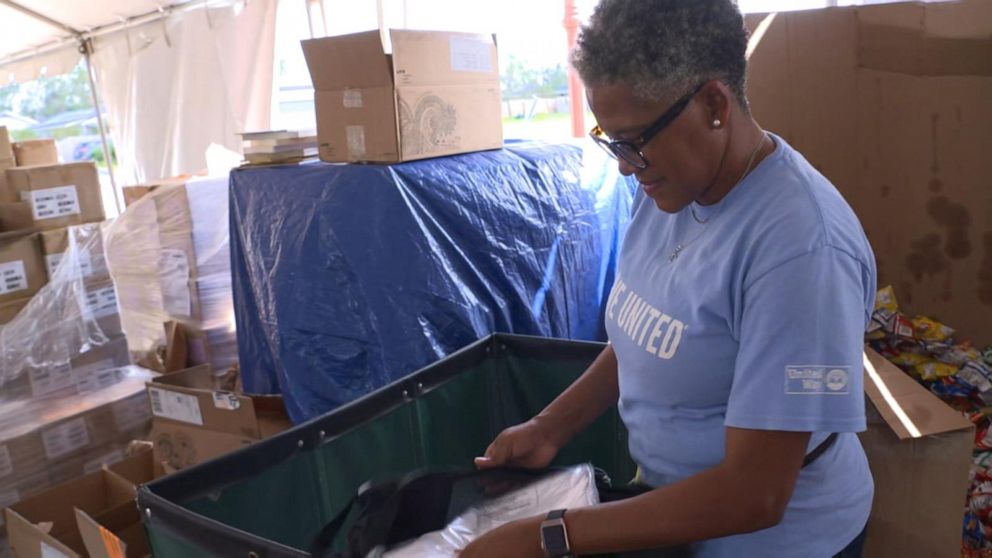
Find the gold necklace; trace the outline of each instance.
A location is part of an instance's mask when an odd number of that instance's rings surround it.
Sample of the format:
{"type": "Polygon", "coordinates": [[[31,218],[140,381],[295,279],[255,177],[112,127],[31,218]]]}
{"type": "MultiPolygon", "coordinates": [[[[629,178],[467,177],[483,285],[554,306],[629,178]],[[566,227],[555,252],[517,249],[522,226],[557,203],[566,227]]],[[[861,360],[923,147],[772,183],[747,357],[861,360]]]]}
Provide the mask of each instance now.
{"type": "MultiPolygon", "coordinates": [[[[763,132],[761,137],[758,143],[751,153],[745,169],[738,180],[734,185],[735,188],[747,175],[750,171],[757,155],[767,136],[767,132],[763,132]]],[[[669,262],[674,262],[686,248],[700,238],[705,230],[688,242],[678,244],[669,258],[669,262]]],[[[712,216],[706,219],[700,219],[696,214],[693,207],[690,202],[690,214],[697,223],[705,225],[714,217],[712,216]]]]}

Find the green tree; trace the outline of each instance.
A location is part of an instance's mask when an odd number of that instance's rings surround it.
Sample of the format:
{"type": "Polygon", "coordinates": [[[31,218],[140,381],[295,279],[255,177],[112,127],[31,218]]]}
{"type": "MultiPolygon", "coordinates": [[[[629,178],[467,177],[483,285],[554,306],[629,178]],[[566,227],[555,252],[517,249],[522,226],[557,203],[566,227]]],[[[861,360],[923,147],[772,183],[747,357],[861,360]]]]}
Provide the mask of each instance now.
{"type": "Polygon", "coordinates": [[[9,111],[36,119],[40,121],[62,112],[89,108],[93,108],[85,65],[80,63],[68,73],[56,76],[42,76],[35,80],[19,84],[10,84],[0,88],[0,111],[9,111]]]}

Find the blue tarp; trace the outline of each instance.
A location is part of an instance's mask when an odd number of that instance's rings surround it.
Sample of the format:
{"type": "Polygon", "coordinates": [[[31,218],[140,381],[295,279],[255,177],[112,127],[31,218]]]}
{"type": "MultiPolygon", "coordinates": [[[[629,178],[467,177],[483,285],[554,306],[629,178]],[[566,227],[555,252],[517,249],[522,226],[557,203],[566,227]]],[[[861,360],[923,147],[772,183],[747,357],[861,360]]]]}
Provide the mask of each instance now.
{"type": "Polygon", "coordinates": [[[311,164],[238,170],[231,174],[231,244],[233,285],[241,370],[245,389],[254,393],[283,393],[291,418],[298,423],[319,415],[419,369],[494,331],[585,340],[605,340],[601,309],[612,283],[619,242],[628,223],[633,189],[604,158],[573,145],[508,143],[504,149],[387,166],[311,164]]]}

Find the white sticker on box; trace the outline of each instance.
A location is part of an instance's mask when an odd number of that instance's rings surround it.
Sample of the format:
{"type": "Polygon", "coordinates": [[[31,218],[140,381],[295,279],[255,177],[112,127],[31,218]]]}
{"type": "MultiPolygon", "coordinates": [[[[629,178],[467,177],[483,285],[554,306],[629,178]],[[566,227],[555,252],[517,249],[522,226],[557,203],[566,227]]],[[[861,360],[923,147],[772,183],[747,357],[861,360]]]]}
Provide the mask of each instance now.
{"type": "MultiPolygon", "coordinates": [[[[17,503],[20,499],[19,492],[15,489],[10,489],[6,490],[0,491],[0,509],[5,508],[17,503]]],[[[4,514],[0,513],[0,527],[4,526],[4,514]]]]}
{"type": "Polygon", "coordinates": [[[366,156],[365,133],[364,126],[357,125],[345,127],[348,152],[349,159],[356,160],[363,160],[366,156]]]}
{"type": "Polygon", "coordinates": [[[20,260],[16,260],[0,264],[0,295],[28,289],[28,282],[25,270],[24,262],[20,260]]]}
{"type": "Polygon", "coordinates": [[[74,379],[79,393],[83,394],[99,390],[116,384],[122,380],[122,372],[119,368],[115,368],[115,361],[112,359],[105,359],[98,362],[88,365],[77,367],[73,369],[74,379]]]}
{"type": "Polygon", "coordinates": [[[120,448],[90,461],[84,464],[84,470],[85,474],[90,474],[101,470],[103,465],[109,465],[121,461],[124,457],[124,453],[120,448]]]}
{"type": "Polygon", "coordinates": [[[76,380],[73,377],[72,369],[67,365],[63,365],[52,367],[32,370],[29,374],[29,380],[33,397],[42,397],[65,389],[74,385],[76,380]]]}
{"type": "Polygon", "coordinates": [[[49,459],[56,459],[88,445],[90,441],[85,419],[81,417],[43,431],[42,438],[46,454],[49,459]]]}
{"type": "Polygon", "coordinates": [[[197,397],[190,395],[175,392],[156,388],[149,388],[149,392],[152,411],[155,416],[203,426],[203,421],[197,397]]]}
{"type": "Polygon", "coordinates": [[[487,73],[492,72],[491,42],[474,38],[452,36],[449,40],[450,56],[450,66],[453,71],[472,72],[482,72],[487,73]]]}
{"type": "Polygon", "coordinates": [[[219,409],[230,410],[236,410],[240,408],[240,399],[236,394],[229,392],[218,391],[213,393],[214,406],[219,409]]]}
{"type": "Polygon", "coordinates": [[[79,214],[80,210],[76,186],[72,185],[31,191],[30,198],[35,220],[44,220],[79,214]]]}
{"type": "Polygon", "coordinates": [[[142,397],[132,397],[114,404],[112,410],[116,426],[119,431],[126,431],[134,429],[143,425],[151,419],[151,412],[148,397],[140,396],[142,397]]]}
{"type": "MultiPolygon", "coordinates": [[[[83,277],[91,277],[94,273],[91,257],[89,251],[84,249],[77,250],[79,270],[83,277]]],[[[66,253],[62,253],[50,254],[46,256],[46,266],[49,278],[52,280],[66,253]]],[[[75,269],[69,277],[76,277],[75,269]]]]}
{"type": "Polygon", "coordinates": [[[13,472],[13,465],[11,460],[9,451],[5,445],[0,445],[0,478],[4,477],[13,472]]]}
{"type": "Polygon", "coordinates": [[[96,290],[87,292],[86,296],[87,306],[89,310],[94,316],[95,320],[118,314],[118,306],[115,288],[110,286],[96,290]]]}
{"type": "Polygon", "coordinates": [[[343,94],[343,106],[346,108],[363,108],[363,98],[361,90],[345,90],[343,94]]]}
{"type": "Polygon", "coordinates": [[[41,554],[41,558],[70,558],[67,555],[55,548],[47,544],[43,541],[40,541],[41,554]]]}
{"type": "Polygon", "coordinates": [[[183,250],[173,249],[162,249],[159,256],[159,266],[164,308],[167,314],[171,316],[190,316],[192,305],[189,285],[190,275],[190,265],[187,255],[183,250]]]}

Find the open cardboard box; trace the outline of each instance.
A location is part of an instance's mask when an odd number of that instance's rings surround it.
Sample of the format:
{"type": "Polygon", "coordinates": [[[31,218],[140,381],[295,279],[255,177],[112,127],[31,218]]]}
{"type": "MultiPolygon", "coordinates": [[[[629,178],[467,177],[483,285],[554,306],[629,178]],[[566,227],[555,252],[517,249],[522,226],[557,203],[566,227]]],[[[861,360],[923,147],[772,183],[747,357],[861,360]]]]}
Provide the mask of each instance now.
{"type": "MultiPolygon", "coordinates": [[[[747,18],[754,36],[748,76],[748,94],[753,115],[763,127],[782,136],[838,187],[859,217],[875,252],[880,285],[893,285],[904,312],[934,317],[981,346],[992,342],[992,222],[990,181],[992,164],[992,1],[967,0],[947,3],[912,3],[802,11],[747,18]]],[[[972,427],[963,418],[894,367],[872,353],[866,362],[869,430],[862,437],[874,475],[876,494],[866,542],[865,557],[960,556],[962,521],[973,448],[972,427]]]]}
{"type": "Polygon", "coordinates": [[[398,162],[502,147],[501,99],[495,36],[433,31],[388,30],[391,53],[385,44],[386,32],[374,31],[302,41],[302,46],[315,89],[319,157],[327,162],[398,162]]]}
{"type": "Polygon", "coordinates": [[[40,494],[22,501],[4,510],[10,545],[19,558],[83,558],[87,556],[94,558],[137,558],[149,555],[149,548],[135,501],[136,486],[148,482],[161,475],[162,470],[154,466],[151,451],[145,450],[114,465],[105,467],[99,471],[60,485],[40,494]]]}
{"type": "Polygon", "coordinates": [[[281,396],[263,395],[251,395],[216,389],[212,372],[208,364],[159,377],[148,383],[148,394],[154,415],[152,433],[157,461],[165,462],[172,468],[181,469],[233,451],[243,446],[268,437],[291,427],[281,396]]]}

